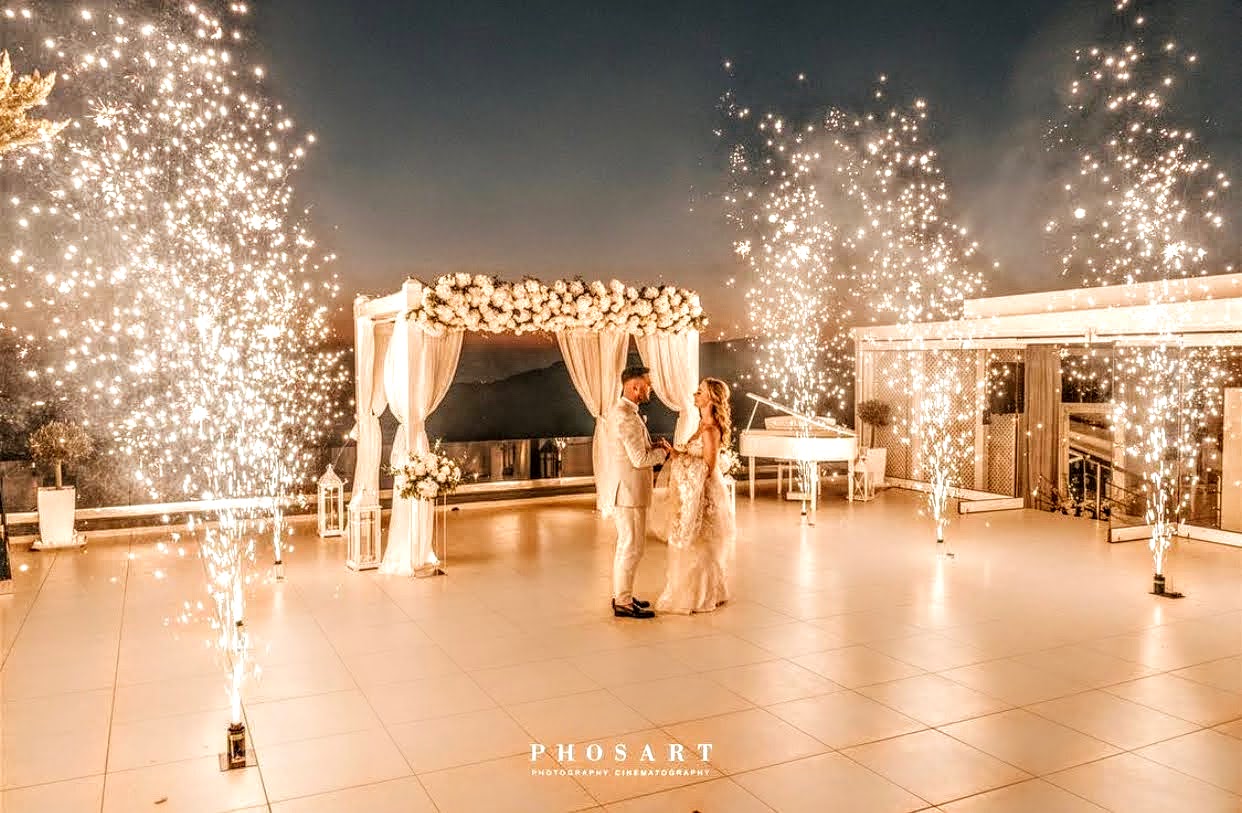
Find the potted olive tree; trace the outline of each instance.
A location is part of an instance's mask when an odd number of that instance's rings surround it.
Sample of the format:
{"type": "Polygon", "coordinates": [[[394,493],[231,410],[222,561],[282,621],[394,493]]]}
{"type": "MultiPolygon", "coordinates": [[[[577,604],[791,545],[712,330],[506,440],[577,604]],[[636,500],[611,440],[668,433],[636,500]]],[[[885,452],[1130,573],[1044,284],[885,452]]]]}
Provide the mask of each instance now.
{"type": "Polygon", "coordinates": [[[81,427],[68,421],[51,421],[39,428],[30,436],[29,445],[32,459],[36,465],[51,468],[54,472],[55,486],[38,488],[39,541],[33,547],[40,549],[72,546],[76,544],[74,525],[76,505],[76,488],[63,485],[63,466],[72,466],[88,457],[93,451],[92,437],[81,427]]]}
{"type": "Polygon", "coordinates": [[[888,426],[891,418],[891,408],[888,403],[875,399],[869,399],[858,403],[855,414],[864,427],[864,465],[871,475],[873,485],[882,485],[887,463],[887,449],[882,447],[878,448],[873,447],[875,429],[888,426]]]}

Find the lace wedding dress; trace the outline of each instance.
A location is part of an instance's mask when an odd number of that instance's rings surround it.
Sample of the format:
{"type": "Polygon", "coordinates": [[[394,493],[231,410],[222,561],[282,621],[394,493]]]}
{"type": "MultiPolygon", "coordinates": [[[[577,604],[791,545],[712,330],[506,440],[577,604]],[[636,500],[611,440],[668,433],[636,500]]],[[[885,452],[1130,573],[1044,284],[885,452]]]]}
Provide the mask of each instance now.
{"type": "Polygon", "coordinates": [[[656,609],[665,613],[683,614],[712,611],[729,599],[729,583],[735,548],[735,519],[733,502],[728,497],[723,474],[719,466],[708,477],[702,439],[695,438],[686,446],[686,454],[674,456],[669,464],[666,516],[668,551],[667,580],[665,588],[656,603],[656,609]]]}

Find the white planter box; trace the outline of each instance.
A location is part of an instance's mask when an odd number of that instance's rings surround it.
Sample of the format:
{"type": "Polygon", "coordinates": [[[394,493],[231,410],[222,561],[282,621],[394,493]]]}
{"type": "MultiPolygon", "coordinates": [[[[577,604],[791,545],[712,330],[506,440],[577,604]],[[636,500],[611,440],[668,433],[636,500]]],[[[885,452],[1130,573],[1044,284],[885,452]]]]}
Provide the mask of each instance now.
{"type": "Polygon", "coordinates": [[[886,468],[887,456],[887,449],[882,447],[874,447],[867,450],[864,463],[865,467],[871,476],[871,484],[873,488],[884,484],[884,477],[886,468]]]}
{"type": "Polygon", "coordinates": [[[72,485],[60,488],[50,487],[38,489],[37,499],[39,520],[39,540],[33,547],[37,549],[44,549],[77,546],[74,524],[76,503],[76,490],[72,485]]]}

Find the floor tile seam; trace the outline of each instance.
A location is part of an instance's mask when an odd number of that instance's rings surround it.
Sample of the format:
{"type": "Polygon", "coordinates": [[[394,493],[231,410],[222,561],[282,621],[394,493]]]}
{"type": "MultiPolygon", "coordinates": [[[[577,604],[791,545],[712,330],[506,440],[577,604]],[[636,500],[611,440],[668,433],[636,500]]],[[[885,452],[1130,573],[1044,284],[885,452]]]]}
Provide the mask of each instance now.
{"type": "Polygon", "coordinates": [[[0,794],[12,791],[23,790],[60,784],[66,782],[79,781],[85,779],[97,777],[105,777],[107,770],[98,772],[90,772],[68,776],[64,776],[60,778],[44,781],[39,781],[16,785],[0,785],[0,794]]]}
{"type": "MultiPolygon", "coordinates": [[[[393,734],[374,705],[370,697],[359,683],[353,672],[346,664],[342,655],[336,645],[329,638],[329,643],[334,653],[345,669],[354,685],[354,689],[345,691],[353,691],[360,695],[392,746],[400,756],[407,769],[418,783],[420,788],[430,801],[432,797],[418,776],[404,751],[396,741],[393,734]]],[[[313,621],[323,635],[328,636],[321,621],[316,616],[313,621]]],[[[264,783],[264,794],[270,807],[272,803],[264,783]]],[[[432,804],[438,811],[438,807],[432,799],[432,804]]],[[[260,762],[260,774],[262,779],[262,766],[260,762]]],[[[329,693],[320,693],[316,696],[329,693]]]]}
{"type": "Polygon", "coordinates": [[[118,636],[116,654],[109,709],[107,732],[105,743],[104,768],[104,776],[100,792],[100,813],[104,813],[107,790],[109,772],[108,768],[111,760],[112,738],[116,714],[115,715],[121,660],[121,647],[124,636],[124,609],[129,589],[129,578],[131,570],[133,538],[131,533],[128,544],[130,555],[124,559],[121,608],[122,608],[120,629],[118,636]]]}
{"type": "Polygon", "coordinates": [[[1086,687],[1077,687],[1072,691],[1057,694],[1027,703],[1017,703],[1002,697],[998,697],[983,690],[954,678],[947,673],[955,670],[945,670],[944,672],[930,673],[951,681],[963,687],[1005,703],[1009,703],[1012,707],[1020,708],[1037,703],[1048,702],[1086,693],[1094,690],[1086,687]]]}
{"type": "MultiPolygon", "coordinates": [[[[767,809],[778,813],[765,802],[739,783],[733,781],[732,777],[717,770],[717,775],[702,777],[675,787],[637,793],[607,802],[602,801],[588,790],[588,794],[595,800],[598,806],[603,806],[606,810],[609,805],[619,805],[641,799],[678,791],[683,789],[718,781],[730,782],[744,792],[748,794],[767,809]]],[[[585,808],[589,810],[594,808],[585,808]]]]}
{"type": "MultiPolygon", "coordinates": [[[[1143,746],[1142,748],[1130,750],[1127,753],[1151,763],[1162,767],[1204,784],[1224,791],[1242,800],[1242,795],[1233,790],[1206,779],[1187,773],[1176,766],[1167,764],[1138,752],[1152,746],[1143,746]]],[[[1179,737],[1174,737],[1160,742],[1166,742],[1179,737]]],[[[1189,732],[1186,736],[1199,732],[1189,732]]],[[[1161,743],[1154,743],[1150,745],[1156,745],[1161,743]]]]}
{"type": "MultiPolygon", "coordinates": [[[[1166,674],[1224,692],[1242,697],[1242,693],[1190,676],[1176,674],[1180,672],[1242,656],[1242,653],[1211,659],[1186,666],[1160,672],[1157,674],[1166,674]]],[[[1147,675],[1143,677],[1151,677],[1156,675],[1147,675]]]]}
{"type": "MultiPolygon", "coordinates": [[[[929,728],[951,725],[1000,713],[1023,707],[993,696],[974,688],[956,684],[961,687],[980,695],[994,702],[1005,704],[1006,708],[999,709],[945,722],[935,725],[926,723],[894,705],[878,698],[863,694],[860,690],[921,677],[917,675],[909,678],[902,678],[895,681],[887,681],[858,687],[854,689],[845,689],[862,697],[929,728]]],[[[939,674],[935,676],[948,680],[939,674]]]]}
{"type": "MultiPolygon", "coordinates": [[[[497,703],[496,707],[500,709],[511,721],[516,726],[524,732],[531,738],[529,742],[533,742],[537,741],[533,732],[532,732],[515,717],[510,709],[497,702],[495,697],[492,696],[470,673],[470,671],[463,668],[461,664],[454,655],[446,650],[444,653],[447,658],[460,670],[463,677],[475,685],[475,687],[485,695],[497,703]]],[[[596,799],[575,777],[568,777],[589,797],[587,798],[596,799]]],[[[394,741],[394,745],[398,748],[398,752],[402,754],[402,758],[406,761],[408,767],[410,767],[413,771],[413,766],[409,764],[408,760],[405,756],[404,752],[394,741]]],[[[629,708],[628,704],[624,704],[619,698],[617,698],[609,692],[609,695],[613,697],[613,699],[629,708]]],[[[390,739],[392,739],[392,735],[391,731],[388,731],[388,727],[385,723],[385,729],[390,739]]],[[[419,629],[424,631],[421,624],[418,624],[417,620],[411,619],[416,625],[417,623],[419,629]]],[[[630,709],[642,719],[646,720],[645,716],[638,713],[632,709],[630,709]]],[[[519,666],[525,664],[511,664],[507,666],[519,666]]],[[[593,691],[607,691],[607,689],[600,689],[598,690],[590,690],[593,691]]],[[[370,699],[367,697],[368,703],[370,703],[370,699]]],[[[495,668],[506,668],[504,666],[495,668]]],[[[479,763],[470,763],[473,764],[481,764],[479,763]]],[[[632,732],[624,732],[628,734],[632,732]]],[[[534,702],[541,702],[539,701],[531,701],[534,702]]]]}
{"type": "Polygon", "coordinates": [[[1175,717],[1159,710],[1114,695],[1117,699],[1139,705],[1148,710],[1163,714],[1181,722],[1189,724],[1195,727],[1193,730],[1132,748],[1115,743],[1105,739],[1097,734],[1082,730],[1071,724],[1058,720],[1038,711],[1035,707],[1049,701],[1042,701],[1024,706],[1017,706],[1013,708],[1025,711],[1049,722],[1059,725],[1117,748],[1126,753],[1146,747],[1157,742],[1162,742],[1202,730],[1210,730],[1212,727],[1175,717]]]}
{"type": "MultiPolygon", "coordinates": [[[[917,809],[922,810],[936,807],[936,804],[868,766],[844,753],[844,749],[840,749],[829,747],[829,752],[801,757],[772,765],[749,769],[728,775],[732,778],[771,769],[777,767],[815,759],[827,755],[833,755],[841,757],[857,767],[910,794],[915,798],[925,803],[927,807],[917,809]]],[[[845,748],[852,748],[858,746],[852,745],[845,748]]],[[[860,743],[857,745],[864,745],[872,743],[860,743]]]]}
{"type": "MultiPolygon", "coordinates": [[[[964,746],[988,757],[1004,764],[1024,774],[1029,778],[1038,778],[1042,775],[1023,768],[997,755],[991,753],[956,736],[949,732],[941,730],[940,728],[931,729],[944,736],[948,737],[964,746]]],[[[1116,754],[1110,754],[1111,757],[1116,754]]]]}
{"type": "MultiPolygon", "coordinates": [[[[1172,711],[1164,709],[1149,703],[1123,696],[1108,690],[1132,681],[1126,681],[1121,684],[1112,684],[1111,686],[1098,689],[1108,693],[1119,699],[1132,703],[1162,714],[1202,728],[1209,728],[1229,722],[1236,718],[1215,723],[1208,725],[1192,719],[1178,715],[1172,711]]],[[[1063,699],[1061,698],[1051,698],[1054,699],[1063,699]]]]}
{"type": "Polygon", "coordinates": [[[0,661],[0,671],[6,666],[10,656],[21,636],[22,632],[31,613],[38,602],[51,570],[60,554],[59,552],[53,552],[53,562],[42,574],[34,591],[34,597],[26,608],[13,639],[13,643],[0,661]]]}
{"type": "MultiPolygon", "coordinates": [[[[1027,775],[1028,777],[984,790],[938,803],[935,807],[939,808],[966,800],[1014,787],[1030,782],[1046,782],[1046,776],[1027,775]]],[[[1053,783],[1048,783],[1061,790],[1105,810],[1102,806],[1089,799],[1053,783]]],[[[1081,766],[1072,766],[1069,770],[1081,766]]]]}
{"type": "MultiPolygon", "coordinates": [[[[1133,756],[1153,765],[1172,771],[1190,779],[1215,788],[1219,788],[1214,784],[1190,775],[1146,757],[1131,750],[1096,758],[1088,761],[1044,774],[1037,777],[1073,794],[1075,792],[1055,781],[1055,777],[1061,774],[1079,770],[1089,765],[1093,765],[1124,756],[1133,756]]],[[[1100,804],[1089,798],[1082,797],[1095,804],[1100,804]]],[[[1226,792],[1236,796],[1227,790],[1226,792]]]]}

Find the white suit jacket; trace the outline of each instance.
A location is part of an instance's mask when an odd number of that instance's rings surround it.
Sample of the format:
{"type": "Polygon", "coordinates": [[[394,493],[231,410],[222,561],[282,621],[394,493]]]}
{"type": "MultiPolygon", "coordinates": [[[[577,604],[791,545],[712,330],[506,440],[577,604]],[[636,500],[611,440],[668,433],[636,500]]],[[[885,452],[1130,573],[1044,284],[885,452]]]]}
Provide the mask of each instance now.
{"type": "Polygon", "coordinates": [[[652,446],[650,437],[636,405],[621,397],[609,412],[609,430],[610,456],[614,470],[613,475],[616,482],[613,503],[616,507],[647,507],[652,502],[653,478],[651,469],[665,461],[666,455],[663,450],[652,446]]]}

